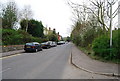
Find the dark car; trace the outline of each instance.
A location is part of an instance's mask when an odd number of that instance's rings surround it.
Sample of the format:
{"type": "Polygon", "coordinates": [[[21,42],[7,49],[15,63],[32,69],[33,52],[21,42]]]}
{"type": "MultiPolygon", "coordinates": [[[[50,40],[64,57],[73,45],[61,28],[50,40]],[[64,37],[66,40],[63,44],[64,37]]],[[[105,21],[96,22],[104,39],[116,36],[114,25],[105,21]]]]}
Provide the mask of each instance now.
{"type": "Polygon", "coordinates": [[[41,43],[42,47],[43,48],[47,48],[47,49],[51,47],[50,42],[43,42],[45,43],[41,43]]]}
{"type": "Polygon", "coordinates": [[[30,43],[26,43],[24,47],[24,49],[26,52],[31,51],[37,52],[38,51],[42,51],[42,49],[41,44],[40,44],[37,42],[32,42],[30,43]]]}

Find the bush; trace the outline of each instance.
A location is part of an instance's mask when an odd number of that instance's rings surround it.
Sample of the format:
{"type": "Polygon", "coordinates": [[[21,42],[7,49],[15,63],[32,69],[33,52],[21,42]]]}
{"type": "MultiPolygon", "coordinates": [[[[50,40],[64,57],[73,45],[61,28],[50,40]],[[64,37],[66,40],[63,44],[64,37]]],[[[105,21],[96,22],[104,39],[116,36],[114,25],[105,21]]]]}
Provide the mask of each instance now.
{"type": "Polygon", "coordinates": [[[73,43],[74,43],[78,46],[82,46],[82,39],[80,35],[76,35],[73,37],[73,41],[72,39],[73,43]]]}
{"type": "Polygon", "coordinates": [[[96,55],[104,58],[105,59],[111,60],[109,59],[113,60],[111,59],[118,59],[119,56],[120,58],[120,51],[117,49],[120,49],[120,47],[118,43],[118,40],[120,40],[120,30],[116,30],[114,31],[113,32],[113,40],[112,38],[113,42],[113,45],[111,49],[110,46],[110,41],[109,43],[110,40],[109,35],[103,35],[95,39],[92,44],[92,48],[95,54],[96,55]]]}
{"type": "Polygon", "coordinates": [[[96,34],[97,34],[95,31],[95,29],[88,29],[84,34],[83,38],[84,40],[83,45],[84,43],[84,47],[90,46],[88,45],[91,44],[94,39],[96,34]]]}
{"type": "Polygon", "coordinates": [[[4,45],[9,45],[9,44],[13,45],[17,43],[19,44],[20,39],[21,35],[17,34],[19,33],[12,29],[3,29],[2,32],[2,41],[4,45]]]}
{"type": "Polygon", "coordinates": [[[17,45],[24,44],[28,42],[39,42],[40,43],[45,41],[47,39],[43,38],[34,37],[23,30],[17,30],[17,31],[13,29],[2,29],[2,33],[1,31],[0,34],[2,34],[2,45],[17,45]]]}

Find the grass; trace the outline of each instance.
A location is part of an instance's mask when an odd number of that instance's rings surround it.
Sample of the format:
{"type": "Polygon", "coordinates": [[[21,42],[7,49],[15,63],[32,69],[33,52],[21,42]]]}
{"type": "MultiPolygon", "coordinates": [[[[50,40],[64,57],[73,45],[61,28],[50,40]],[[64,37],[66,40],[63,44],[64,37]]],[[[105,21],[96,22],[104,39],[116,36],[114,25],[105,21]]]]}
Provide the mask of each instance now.
{"type": "Polygon", "coordinates": [[[78,46],[77,45],[78,49],[79,49],[84,53],[91,58],[95,60],[98,60],[103,62],[112,63],[120,64],[120,59],[117,59],[107,60],[101,57],[95,55],[93,50],[90,48],[85,48],[78,46]]]}

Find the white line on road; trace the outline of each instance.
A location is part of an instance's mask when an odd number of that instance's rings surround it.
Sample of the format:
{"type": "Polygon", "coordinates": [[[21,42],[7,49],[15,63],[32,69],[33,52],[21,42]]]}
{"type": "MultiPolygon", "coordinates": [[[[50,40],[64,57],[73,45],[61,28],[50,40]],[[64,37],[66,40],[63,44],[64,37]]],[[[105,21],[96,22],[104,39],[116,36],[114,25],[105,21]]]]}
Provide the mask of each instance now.
{"type": "Polygon", "coordinates": [[[7,68],[7,69],[0,71],[0,73],[2,73],[11,69],[12,68],[7,68]]]}

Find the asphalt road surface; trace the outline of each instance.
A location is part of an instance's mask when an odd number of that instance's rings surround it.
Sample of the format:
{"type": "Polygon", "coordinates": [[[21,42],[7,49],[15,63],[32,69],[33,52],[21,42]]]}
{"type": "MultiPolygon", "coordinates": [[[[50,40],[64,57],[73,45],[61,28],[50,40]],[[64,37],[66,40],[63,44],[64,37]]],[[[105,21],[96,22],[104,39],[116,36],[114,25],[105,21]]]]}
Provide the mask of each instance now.
{"type": "Polygon", "coordinates": [[[9,57],[3,58],[2,61],[2,71],[0,73],[2,74],[2,78],[5,79],[114,79],[114,77],[105,76],[103,75],[92,74],[79,69],[70,64],[70,58],[71,48],[71,44],[69,43],[70,44],[59,45],[59,46],[48,49],[43,49],[43,51],[36,52],[30,53],[23,53],[9,57]]]}

